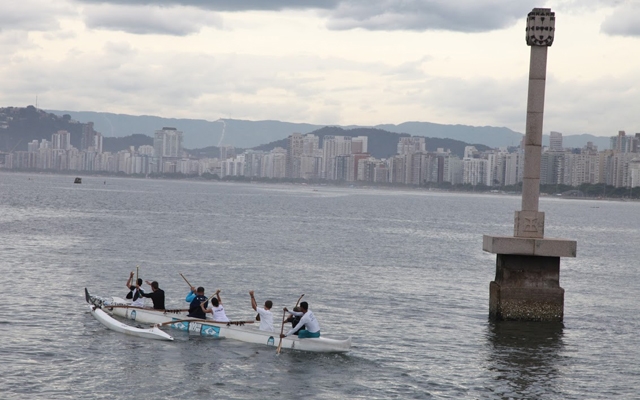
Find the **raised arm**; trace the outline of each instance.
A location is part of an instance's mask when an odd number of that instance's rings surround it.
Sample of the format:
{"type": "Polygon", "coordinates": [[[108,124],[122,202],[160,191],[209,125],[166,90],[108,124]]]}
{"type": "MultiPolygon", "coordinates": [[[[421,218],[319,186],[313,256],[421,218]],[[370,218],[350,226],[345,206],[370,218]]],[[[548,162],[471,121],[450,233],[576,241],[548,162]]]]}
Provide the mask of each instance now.
{"type": "Polygon", "coordinates": [[[204,304],[206,302],[202,302],[201,301],[200,306],[202,310],[205,314],[208,313],[212,313],[213,315],[213,310],[214,309],[210,308],[205,309],[204,304]]]}
{"type": "Polygon", "coordinates": [[[196,295],[196,289],[192,285],[190,293],[186,296],[185,301],[189,303],[195,299],[196,295]]]}
{"type": "Polygon", "coordinates": [[[215,293],[216,296],[218,301],[219,305],[223,305],[222,304],[221,298],[219,294],[220,293],[220,289],[217,289],[217,291],[215,293]]]}
{"type": "Polygon", "coordinates": [[[252,290],[249,292],[251,300],[251,305],[255,312],[256,310],[257,312],[257,304],[254,297],[254,291],[252,290]]]}
{"type": "Polygon", "coordinates": [[[131,286],[132,280],[134,276],[134,272],[132,271],[130,274],[130,275],[127,281],[126,286],[129,289],[131,289],[131,286]]]}

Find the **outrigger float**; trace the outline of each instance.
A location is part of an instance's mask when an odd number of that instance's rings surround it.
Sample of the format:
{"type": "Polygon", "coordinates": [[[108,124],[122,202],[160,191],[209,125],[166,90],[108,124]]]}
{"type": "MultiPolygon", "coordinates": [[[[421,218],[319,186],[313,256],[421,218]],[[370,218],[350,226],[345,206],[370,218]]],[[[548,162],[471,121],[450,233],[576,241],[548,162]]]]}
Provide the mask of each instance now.
{"type": "Polygon", "coordinates": [[[90,312],[99,322],[111,330],[133,336],[151,339],[174,341],[173,337],[156,326],[147,329],[143,328],[138,328],[121,322],[111,317],[104,311],[95,305],[91,304],[89,306],[90,312]]]}
{"type": "MultiPolygon", "coordinates": [[[[153,325],[157,330],[159,325],[168,326],[175,329],[214,338],[226,338],[240,341],[277,347],[280,340],[277,332],[260,331],[256,326],[250,326],[255,321],[243,321],[221,322],[187,317],[188,310],[157,310],[149,308],[133,306],[122,298],[114,297],[108,299],[92,296],[85,288],[85,294],[88,302],[93,305],[116,316],[133,320],[139,323],[153,325]]],[[[314,352],[334,352],[338,353],[349,352],[351,345],[351,337],[344,339],[334,339],[325,337],[300,339],[296,336],[290,336],[282,339],[282,348],[314,352]]]]}

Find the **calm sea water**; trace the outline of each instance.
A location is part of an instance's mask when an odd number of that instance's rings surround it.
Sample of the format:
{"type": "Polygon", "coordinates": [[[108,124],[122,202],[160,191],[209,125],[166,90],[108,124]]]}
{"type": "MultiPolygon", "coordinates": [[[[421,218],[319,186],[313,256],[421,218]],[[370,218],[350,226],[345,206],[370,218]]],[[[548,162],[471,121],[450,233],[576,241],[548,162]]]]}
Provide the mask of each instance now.
{"type": "Polygon", "coordinates": [[[561,285],[566,290],[564,324],[492,323],[488,321],[489,283],[495,275],[495,255],[482,252],[482,234],[512,235],[513,212],[521,207],[519,197],[323,187],[234,184],[85,177],[81,185],[73,185],[73,177],[0,173],[0,398],[125,398],[316,398],[320,399],[369,398],[490,398],[599,399],[640,397],[639,316],[640,203],[542,199],[541,210],[546,212],[546,236],[578,240],[578,258],[561,260],[561,285]],[[171,330],[175,342],[162,342],[128,337],[106,329],[88,313],[83,297],[84,286],[96,295],[125,297],[127,276],[138,266],[142,279],[158,281],[167,294],[167,307],[183,307],[188,287],[179,274],[210,291],[219,288],[228,314],[232,319],[252,318],[248,291],[254,289],[259,302],[272,298],[276,309],[293,305],[302,292],[320,321],[324,337],[353,337],[354,348],[346,355],[285,352],[277,356],[273,348],[227,340],[206,339],[171,330]]]}

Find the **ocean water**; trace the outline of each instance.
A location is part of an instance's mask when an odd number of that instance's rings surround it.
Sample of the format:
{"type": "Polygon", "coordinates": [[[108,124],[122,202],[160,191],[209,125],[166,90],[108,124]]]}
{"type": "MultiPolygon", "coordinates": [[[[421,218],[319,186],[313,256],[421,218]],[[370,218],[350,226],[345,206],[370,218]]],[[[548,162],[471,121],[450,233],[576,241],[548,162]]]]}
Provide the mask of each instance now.
{"type": "Polygon", "coordinates": [[[578,240],[578,257],[562,259],[560,282],[565,291],[565,321],[560,324],[522,323],[493,323],[488,320],[489,283],[495,276],[495,255],[482,252],[482,234],[512,235],[513,212],[521,207],[519,196],[467,195],[411,190],[401,191],[297,185],[269,185],[84,177],[82,185],[74,185],[72,176],[0,173],[0,398],[85,399],[174,398],[270,399],[274,398],[361,399],[508,399],[581,399],[640,398],[639,322],[640,203],[541,198],[540,210],[546,213],[545,236],[578,240]],[[323,336],[338,338],[352,337],[353,349],[347,354],[316,354],[285,350],[277,356],[274,348],[224,339],[209,339],[167,329],[177,340],[164,342],[129,337],[106,329],[88,313],[83,292],[86,286],[93,295],[125,297],[128,274],[137,269],[144,280],[157,280],[166,293],[167,307],[184,308],[188,287],[179,274],[210,292],[219,288],[227,314],[232,320],[253,318],[248,292],[254,289],[259,303],[272,299],[276,317],[284,306],[292,307],[302,293],[319,319],[323,336]]]}

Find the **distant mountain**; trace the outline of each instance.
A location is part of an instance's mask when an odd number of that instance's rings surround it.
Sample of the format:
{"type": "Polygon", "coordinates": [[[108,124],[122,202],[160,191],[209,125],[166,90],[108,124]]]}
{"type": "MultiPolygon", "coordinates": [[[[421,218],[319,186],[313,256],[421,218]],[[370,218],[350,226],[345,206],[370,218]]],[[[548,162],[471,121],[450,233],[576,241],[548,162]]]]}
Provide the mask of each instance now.
{"type": "MultiPolygon", "coordinates": [[[[250,148],[281,139],[295,132],[306,134],[324,127],[325,125],[286,122],[269,120],[261,121],[252,121],[232,119],[220,119],[216,121],[210,121],[198,119],[187,119],[165,118],[154,116],[137,116],[97,112],[58,111],[50,110],[57,115],[69,114],[75,120],[82,122],[94,122],[95,129],[106,137],[119,137],[138,133],[153,137],[154,132],[164,127],[174,127],[184,133],[184,146],[191,149],[208,147],[223,144],[243,148],[250,148]]],[[[481,143],[491,147],[518,146],[521,140],[522,134],[503,127],[478,127],[463,125],[447,125],[424,122],[406,122],[398,125],[387,124],[373,126],[364,126],[354,125],[341,127],[346,129],[365,128],[381,129],[390,132],[435,138],[452,139],[468,143],[481,143]]]]}
{"type": "Polygon", "coordinates": [[[414,136],[423,136],[433,138],[444,138],[453,139],[468,143],[481,143],[491,147],[499,147],[518,146],[522,140],[523,134],[504,127],[492,127],[488,126],[478,127],[463,125],[446,125],[427,122],[406,122],[398,125],[388,124],[376,125],[375,128],[398,133],[407,133],[414,136]]]}
{"type": "Polygon", "coordinates": [[[82,122],[94,122],[94,129],[106,137],[120,137],[135,134],[142,134],[153,137],[155,131],[167,127],[174,127],[183,132],[184,136],[184,147],[193,149],[223,144],[238,147],[248,148],[285,137],[295,132],[308,133],[324,126],[301,123],[293,123],[277,121],[252,121],[228,119],[213,121],[198,119],[187,119],[165,118],[154,116],[137,116],[99,112],[75,111],[63,111],[51,110],[50,112],[60,115],[68,114],[75,120],[82,122]]]}
{"type": "MultiPolygon", "coordinates": [[[[165,118],[154,116],[138,116],[97,112],[55,111],[46,112],[32,106],[25,108],[9,107],[0,109],[0,114],[22,113],[12,122],[3,122],[0,115],[0,150],[8,151],[17,145],[16,150],[26,150],[26,143],[34,139],[49,138],[56,131],[62,129],[71,132],[72,145],[79,147],[82,123],[94,122],[94,128],[106,138],[119,138],[140,134],[153,137],[155,131],[167,127],[174,127],[184,132],[184,147],[191,149],[200,149],[224,144],[240,148],[251,148],[282,139],[295,132],[306,134],[325,127],[321,125],[272,121],[252,121],[229,119],[210,121],[199,119],[187,119],[165,118]],[[48,115],[38,122],[39,116],[28,123],[24,119],[27,114],[35,117],[35,113],[48,115]]],[[[385,124],[368,127],[354,125],[339,127],[345,129],[377,129],[393,133],[428,137],[428,147],[437,139],[451,139],[466,143],[479,143],[491,147],[506,147],[519,145],[523,135],[507,128],[486,126],[478,127],[463,125],[447,125],[424,122],[406,122],[398,125],[385,124]]],[[[600,150],[609,149],[609,138],[584,134],[564,136],[564,146],[569,147],[584,147],[588,141],[593,142],[600,150]]],[[[543,144],[548,146],[548,135],[544,135],[543,144]]],[[[124,141],[113,148],[124,146],[124,141]]]]}

